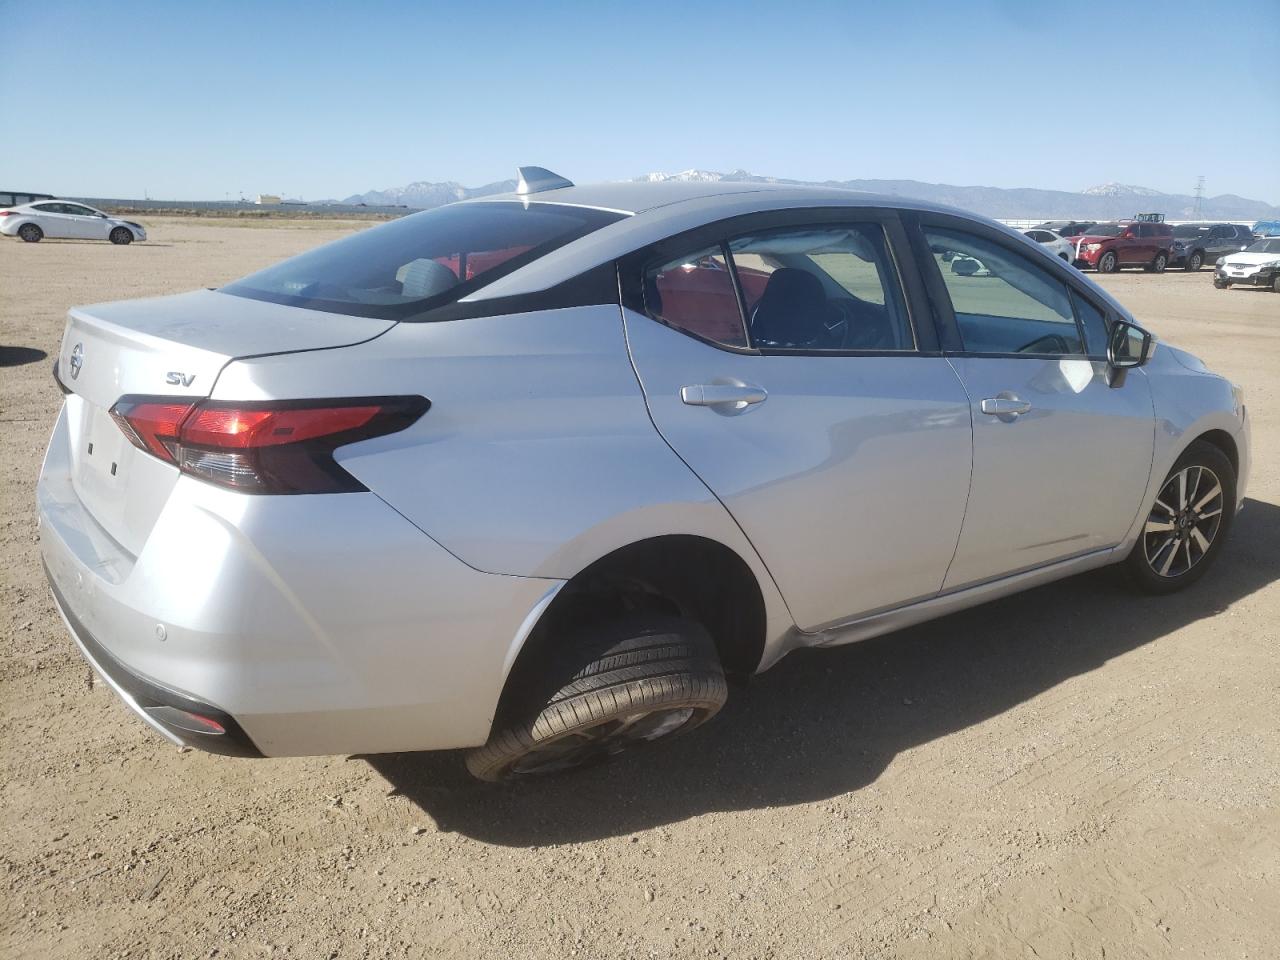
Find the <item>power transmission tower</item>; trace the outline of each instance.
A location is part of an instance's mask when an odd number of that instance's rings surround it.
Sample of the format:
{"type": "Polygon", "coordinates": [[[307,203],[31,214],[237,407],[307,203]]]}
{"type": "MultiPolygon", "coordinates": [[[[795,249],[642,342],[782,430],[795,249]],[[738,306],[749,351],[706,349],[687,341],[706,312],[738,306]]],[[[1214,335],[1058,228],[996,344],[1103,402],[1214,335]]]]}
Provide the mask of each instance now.
{"type": "Polygon", "coordinates": [[[1195,201],[1194,206],[1194,219],[1198,220],[1202,218],[1202,212],[1205,184],[1205,175],[1198,176],[1194,192],[1195,201]]]}

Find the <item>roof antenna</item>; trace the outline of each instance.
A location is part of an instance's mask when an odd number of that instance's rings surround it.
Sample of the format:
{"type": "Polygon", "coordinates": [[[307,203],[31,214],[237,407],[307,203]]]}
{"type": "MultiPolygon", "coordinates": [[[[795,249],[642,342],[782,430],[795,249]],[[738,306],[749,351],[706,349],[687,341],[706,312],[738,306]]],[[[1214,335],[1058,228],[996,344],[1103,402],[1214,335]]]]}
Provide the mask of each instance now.
{"type": "Polygon", "coordinates": [[[520,195],[526,195],[561,188],[575,186],[571,181],[544,168],[535,166],[523,166],[518,168],[518,177],[516,193],[520,195]]]}

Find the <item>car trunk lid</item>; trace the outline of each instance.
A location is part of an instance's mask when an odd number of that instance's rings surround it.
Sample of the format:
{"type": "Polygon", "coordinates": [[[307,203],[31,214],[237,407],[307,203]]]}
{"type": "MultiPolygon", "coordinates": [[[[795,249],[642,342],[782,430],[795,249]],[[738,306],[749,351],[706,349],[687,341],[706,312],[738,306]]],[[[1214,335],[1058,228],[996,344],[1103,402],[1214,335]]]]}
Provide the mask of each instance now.
{"type": "Polygon", "coordinates": [[[111,408],[122,396],[139,395],[196,401],[209,395],[223,367],[234,359],[333,348],[366,341],[390,330],[395,321],[320,312],[246,299],[206,290],[155,299],[106,303],[71,310],[58,359],[58,377],[66,391],[72,482],[80,502],[111,537],[136,557],[179,476],[177,468],[134,447],[110,415],[111,408]]]}

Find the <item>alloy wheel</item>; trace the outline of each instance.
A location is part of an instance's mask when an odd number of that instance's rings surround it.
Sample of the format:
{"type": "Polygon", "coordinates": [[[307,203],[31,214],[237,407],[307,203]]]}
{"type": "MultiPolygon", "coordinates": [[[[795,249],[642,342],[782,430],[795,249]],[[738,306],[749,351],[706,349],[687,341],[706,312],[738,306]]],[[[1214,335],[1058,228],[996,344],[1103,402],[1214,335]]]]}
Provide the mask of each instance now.
{"type": "Polygon", "coordinates": [[[1224,502],[1224,491],[1221,481],[1210,468],[1199,465],[1190,465],[1172,475],[1163,486],[1144,527],[1144,552],[1149,567],[1160,577],[1175,578],[1185,574],[1202,561],[1211,548],[1221,526],[1224,502]]]}

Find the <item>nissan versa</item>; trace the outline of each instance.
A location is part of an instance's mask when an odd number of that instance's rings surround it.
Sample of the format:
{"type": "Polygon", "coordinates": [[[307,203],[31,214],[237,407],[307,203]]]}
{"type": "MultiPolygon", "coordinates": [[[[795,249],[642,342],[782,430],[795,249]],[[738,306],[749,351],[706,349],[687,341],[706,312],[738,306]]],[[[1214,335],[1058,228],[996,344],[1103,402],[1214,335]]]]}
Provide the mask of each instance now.
{"type": "Polygon", "coordinates": [[[488,781],[571,768],[697,727],[725,704],[727,676],[758,673],[795,648],[853,642],[1095,567],[1120,563],[1144,590],[1165,594],[1197,581],[1223,548],[1250,472],[1249,426],[1240,391],[1188,353],[1154,341],[1106,291],[1019,233],[950,209],[836,190],[716,183],[576,186],[540,168],[524,168],[517,193],[448,205],[370,229],[213,290],[72,309],[54,374],[66,395],[37,485],[43,559],[57,604],[85,657],[137,714],[169,740],[227,754],[271,756],[471,748],[469,770],[488,781]]]}

